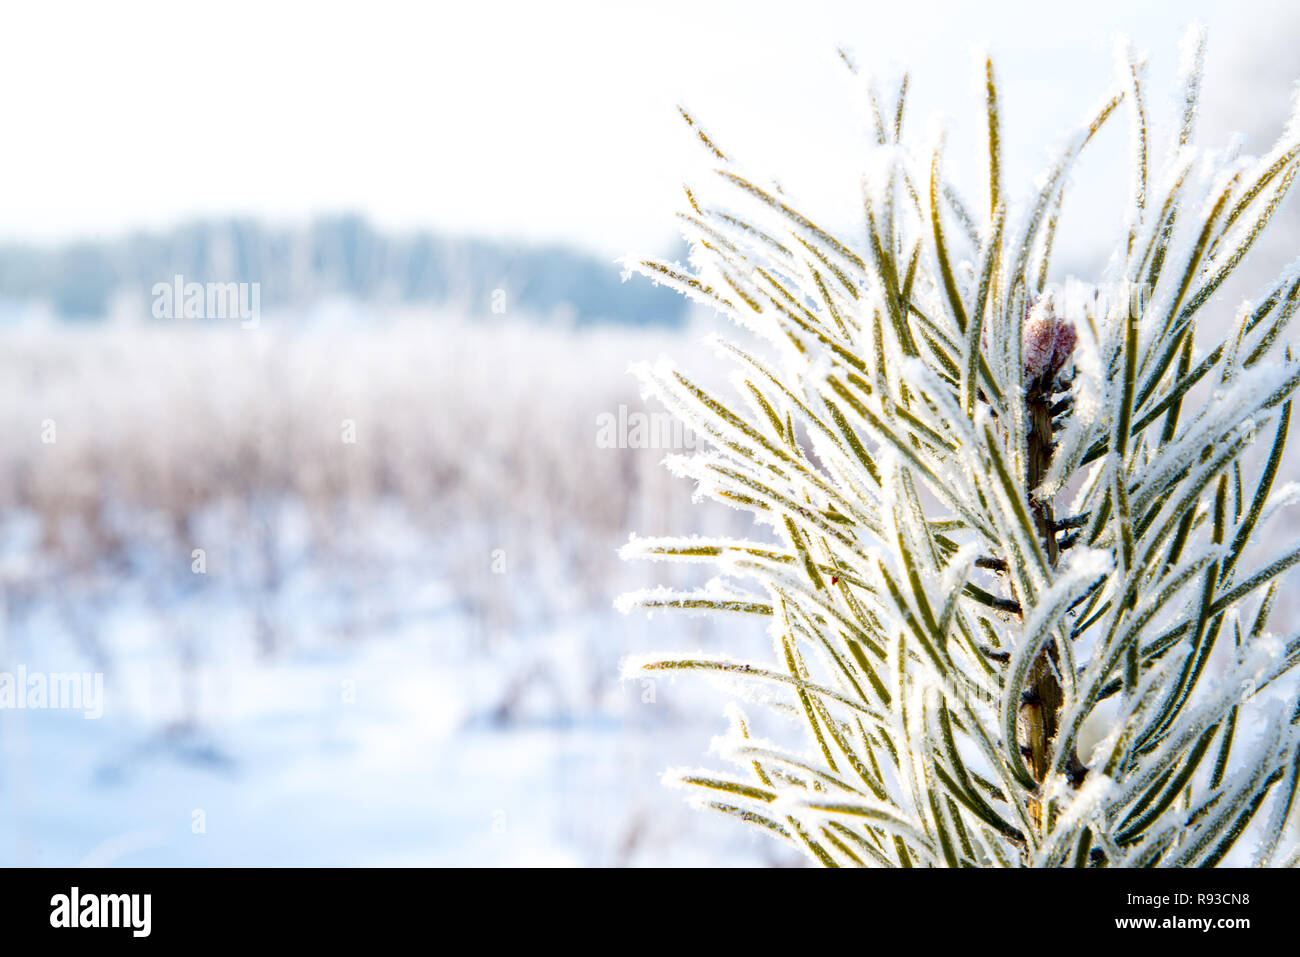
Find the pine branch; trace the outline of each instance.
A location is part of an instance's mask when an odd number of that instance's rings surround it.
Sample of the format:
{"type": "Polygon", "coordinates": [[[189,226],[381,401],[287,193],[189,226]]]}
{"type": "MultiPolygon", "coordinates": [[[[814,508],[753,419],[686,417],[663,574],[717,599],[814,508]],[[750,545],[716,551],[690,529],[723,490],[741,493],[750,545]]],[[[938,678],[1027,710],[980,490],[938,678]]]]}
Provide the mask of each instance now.
{"type": "Polygon", "coordinates": [[[624,557],[714,564],[720,577],[697,591],[650,590],[623,597],[620,608],[732,614],[768,625],[778,657],[773,663],[670,654],[629,666],[710,674],[736,684],[764,707],[802,720],[803,740],[758,741],[738,708],[720,751],[741,773],[679,772],[672,779],[701,793],[697,802],[790,843],[824,866],[1184,866],[1221,864],[1242,843],[1258,844],[1260,862],[1300,860],[1288,837],[1300,788],[1300,638],[1273,639],[1265,629],[1280,583],[1300,561],[1300,548],[1258,557],[1274,514],[1296,495],[1277,486],[1300,371],[1283,336],[1300,303],[1300,266],[1290,269],[1230,322],[1201,321],[1270,222],[1300,169],[1300,119],[1256,162],[1193,145],[1204,38],[1193,34],[1174,144],[1163,156],[1151,139],[1142,60],[1120,47],[1118,88],[1104,97],[1020,204],[1005,176],[996,72],[984,62],[989,206],[977,218],[944,175],[939,154],[903,148],[906,80],[892,99],[870,92],[879,160],[865,186],[860,237],[837,237],[735,165],[689,115],[682,114],[720,169],[716,203],[705,186],[688,188],[683,230],[696,247],[692,268],[646,261],[628,268],[711,306],[757,336],[759,347],[713,341],[735,368],[737,397],[703,388],[668,362],[637,367],[645,389],[712,447],[667,461],[698,493],[752,513],[771,540],[633,539],[624,557]],[[1050,263],[1073,163],[1122,103],[1131,115],[1132,173],[1112,259],[1123,278],[1111,285],[1049,286],[1050,263]],[[1263,689],[1294,702],[1261,742],[1238,740],[1238,729],[1259,718],[1263,689]],[[1272,444],[1257,475],[1245,455],[1260,437],[1272,444]],[[1225,659],[1225,674],[1207,680],[1210,655],[1225,659]],[[1065,489],[1073,498],[1067,515],[1056,515],[1065,489]],[[1226,327],[1227,335],[1206,341],[1202,329],[1226,327]]]}

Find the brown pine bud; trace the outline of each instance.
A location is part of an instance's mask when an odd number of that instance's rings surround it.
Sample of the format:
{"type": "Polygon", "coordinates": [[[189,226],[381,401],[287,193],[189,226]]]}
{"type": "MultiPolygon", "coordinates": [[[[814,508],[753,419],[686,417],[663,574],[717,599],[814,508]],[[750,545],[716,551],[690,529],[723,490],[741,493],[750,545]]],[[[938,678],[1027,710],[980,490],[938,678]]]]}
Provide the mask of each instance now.
{"type": "Polygon", "coordinates": [[[1026,380],[1030,382],[1039,379],[1051,379],[1066,364],[1077,343],[1077,332],[1073,323],[1069,320],[1057,315],[1051,298],[1044,296],[1032,307],[1024,324],[1022,334],[1022,355],[1026,380]]]}

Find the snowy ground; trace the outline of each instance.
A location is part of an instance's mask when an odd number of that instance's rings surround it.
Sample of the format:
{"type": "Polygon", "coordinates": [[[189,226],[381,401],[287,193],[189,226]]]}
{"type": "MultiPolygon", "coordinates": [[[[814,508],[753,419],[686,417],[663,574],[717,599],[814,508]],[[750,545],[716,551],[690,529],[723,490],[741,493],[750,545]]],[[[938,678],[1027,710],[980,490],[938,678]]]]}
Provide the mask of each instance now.
{"type": "Polygon", "coordinates": [[[429,648],[424,639],[378,639],[356,655],[314,655],[240,676],[241,713],[193,727],[167,727],[114,714],[96,723],[66,712],[33,712],[5,717],[1,861],[21,865],[287,865],[754,864],[773,859],[773,848],[705,827],[656,784],[658,769],[692,747],[680,730],[628,729],[624,722],[598,717],[506,729],[466,726],[458,708],[456,675],[431,663],[411,666],[429,648]],[[342,704],[338,688],[345,681],[357,681],[357,703],[342,704]]]}
{"type": "Polygon", "coordinates": [[[710,737],[723,730],[722,699],[694,682],[659,682],[649,703],[643,687],[618,680],[620,657],[660,647],[762,652],[762,629],[721,633],[699,619],[625,619],[611,608],[619,591],[663,579],[666,570],[623,565],[613,554],[629,533],[704,530],[707,516],[657,464],[664,451],[607,449],[596,443],[597,416],[637,401],[625,365],[672,344],[662,332],[575,336],[528,327],[465,327],[426,317],[405,324],[281,335],[270,322],[256,337],[233,330],[25,327],[5,334],[0,410],[0,672],[104,672],[104,716],[88,721],[77,711],[0,709],[0,865],[773,864],[798,859],[771,841],[689,807],[658,780],[666,766],[705,763],[710,737]],[[359,442],[340,443],[340,420],[357,422],[359,442]],[[40,441],[46,419],[57,425],[57,443],[40,441]],[[193,572],[193,548],[203,549],[203,573],[193,572]]]}
{"type": "MultiPolygon", "coordinates": [[[[0,864],[76,865],[762,864],[788,860],[772,843],[689,809],[657,780],[666,765],[704,761],[708,737],[721,729],[720,709],[676,708],[674,685],[657,688],[654,703],[644,703],[642,688],[617,681],[617,659],[646,628],[608,612],[574,617],[552,630],[487,640],[444,585],[426,584],[399,607],[378,608],[360,596],[353,607],[326,607],[320,596],[339,593],[333,580],[309,582],[320,570],[305,568],[286,579],[273,611],[295,625],[285,651],[259,652],[249,614],[228,594],[192,595],[161,612],[126,592],[96,612],[99,635],[115,653],[105,680],[103,717],[95,721],[69,709],[0,711],[0,864]],[[326,622],[354,615],[373,622],[363,634],[329,634],[326,622]],[[188,635],[188,652],[177,655],[178,634],[188,635]]],[[[53,610],[37,608],[9,631],[0,671],[92,671],[97,667],[53,610]]]]}

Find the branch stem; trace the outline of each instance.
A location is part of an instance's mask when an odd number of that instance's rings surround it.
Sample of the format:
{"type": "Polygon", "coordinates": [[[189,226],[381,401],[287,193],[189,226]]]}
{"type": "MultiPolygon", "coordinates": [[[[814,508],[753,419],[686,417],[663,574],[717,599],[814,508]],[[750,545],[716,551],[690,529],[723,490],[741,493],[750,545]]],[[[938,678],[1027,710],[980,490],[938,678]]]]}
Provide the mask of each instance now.
{"type": "MultiPolygon", "coordinates": [[[[1059,719],[1065,698],[1058,676],[1059,660],[1055,643],[1050,640],[1039,654],[1032,667],[1021,705],[1020,720],[1024,740],[1020,746],[1035,780],[1040,784],[1044,782],[1051,766],[1051,748],[1059,729],[1059,719]]],[[[1027,489],[1036,530],[1043,544],[1050,566],[1056,567],[1061,549],[1056,537],[1059,526],[1055,519],[1051,499],[1039,497],[1038,490],[1046,476],[1053,455],[1052,432],[1053,403],[1051,376],[1035,378],[1029,385],[1026,397],[1029,425],[1027,444],[1027,489]]],[[[1030,816],[1036,828],[1044,831],[1043,808],[1038,797],[1029,801],[1030,816]]],[[[1081,781],[1084,770],[1076,755],[1070,763],[1075,781],[1081,781]]]]}

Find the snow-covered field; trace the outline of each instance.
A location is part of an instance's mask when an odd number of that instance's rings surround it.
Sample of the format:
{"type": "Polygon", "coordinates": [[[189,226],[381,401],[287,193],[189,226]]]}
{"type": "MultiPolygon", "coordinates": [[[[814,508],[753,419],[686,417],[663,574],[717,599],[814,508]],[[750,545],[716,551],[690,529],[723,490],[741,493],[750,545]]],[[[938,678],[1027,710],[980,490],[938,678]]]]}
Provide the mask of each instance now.
{"type": "MultiPolygon", "coordinates": [[[[351,638],[332,634],[305,594],[298,621],[305,633],[291,651],[264,656],[254,644],[248,612],[226,596],[162,614],[126,594],[98,619],[100,637],[115,652],[104,690],[104,716],[96,721],[69,710],[10,711],[3,714],[0,838],[3,863],[167,865],[673,864],[758,863],[781,860],[771,842],[708,822],[656,782],[665,765],[700,759],[716,716],[676,707],[673,687],[659,689],[652,704],[642,703],[642,689],[617,682],[616,657],[646,631],[600,613],[573,617],[552,628],[517,634],[484,648],[446,586],[426,585],[351,638]],[[201,649],[178,657],[175,639],[182,628],[201,649]]],[[[8,651],[31,671],[89,671],[95,666],[49,618],[32,622],[8,651]]]]}
{"type": "Polygon", "coordinates": [[[0,579],[4,600],[0,673],[103,672],[103,717],[87,720],[79,710],[0,709],[0,863],[64,865],[665,864],[773,864],[792,860],[776,844],[689,809],[658,781],[665,766],[703,762],[710,737],[723,729],[720,697],[685,679],[648,688],[618,680],[621,656],[664,646],[762,652],[762,629],[684,619],[625,619],[610,608],[613,596],[663,573],[618,563],[613,552],[631,529],[651,533],[737,526],[738,516],[690,505],[690,489],[657,466],[665,450],[602,448],[596,416],[640,407],[626,362],[692,342],[655,332],[574,334],[524,325],[467,325],[425,316],[366,327],[316,318],[305,332],[123,327],[22,328],[5,333],[0,470],[0,579]]]}

